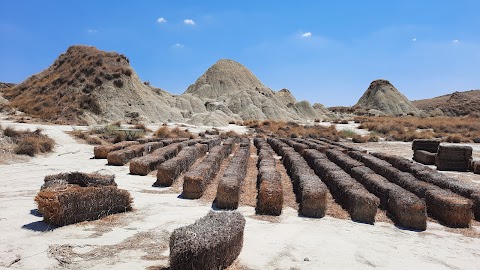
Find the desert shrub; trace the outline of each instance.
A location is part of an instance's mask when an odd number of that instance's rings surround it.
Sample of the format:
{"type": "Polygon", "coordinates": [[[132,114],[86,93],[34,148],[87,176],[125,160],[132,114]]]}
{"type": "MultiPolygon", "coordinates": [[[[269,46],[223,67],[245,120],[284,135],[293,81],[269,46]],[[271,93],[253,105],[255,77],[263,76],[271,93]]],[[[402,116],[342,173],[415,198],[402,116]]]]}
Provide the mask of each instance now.
{"type": "Polygon", "coordinates": [[[364,137],[360,135],[357,135],[352,137],[352,142],[357,143],[366,143],[368,141],[368,137],[366,136],[364,137]]]}
{"type": "Polygon", "coordinates": [[[130,76],[133,74],[132,70],[130,69],[125,69],[124,72],[125,75],[130,76]]]}
{"type": "Polygon", "coordinates": [[[51,152],[55,144],[53,140],[46,135],[42,134],[42,129],[37,129],[34,131],[27,130],[25,131],[16,130],[10,126],[4,129],[0,128],[3,132],[4,136],[11,138],[12,143],[15,145],[13,150],[14,154],[23,155],[35,156],[36,154],[43,153],[51,152]]]}
{"type": "Polygon", "coordinates": [[[240,137],[242,136],[234,131],[229,131],[227,132],[223,132],[219,134],[220,138],[224,139],[232,137],[240,137]]]}
{"type": "Polygon", "coordinates": [[[101,145],[103,143],[101,139],[97,137],[91,136],[89,136],[86,138],[86,142],[91,145],[101,145]]]}
{"type": "Polygon", "coordinates": [[[122,80],[118,79],[116,80],[114,80],[113,83],[116,87],[120,88],[123,87],[124,83],[122,80]]]}
{"type": "Polygon", "coordinates": [[[119,132],[115,135],[114,140],[113,142],[115,143],[118,143],[126,140],[126,137],[124,133],[122,133],[119,132]]]}
{"type": "Polygon", "coordinates": [[[447,136],[446,141],[446,142],[453,143],[460,143],[464,141],[465,141],[465,137],[464,139],[463,136],[459,134],[454,134],[447,136]]]}
{"type": "Polygon", "coordinates": [[[183,130],[177,127],[176,127],[172,129],[167,126],[162,126],[155,132],[155,136],[159,138],[194,138],[195,136],[187,130],[183,130]]]}

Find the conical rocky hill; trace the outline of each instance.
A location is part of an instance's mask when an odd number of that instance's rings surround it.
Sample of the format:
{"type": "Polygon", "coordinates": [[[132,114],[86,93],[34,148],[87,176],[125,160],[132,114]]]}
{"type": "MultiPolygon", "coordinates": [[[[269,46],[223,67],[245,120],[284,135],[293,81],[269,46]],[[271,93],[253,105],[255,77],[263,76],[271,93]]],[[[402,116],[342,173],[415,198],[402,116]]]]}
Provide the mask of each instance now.
{"type": "Polygon", "coordinates": [[[227,115],[233,118],[239,118],[245,120],[252,120],[250,119],[263,120],[267,119],[274,120],[302,120],[319,118],[323,116],[318,111],[314,110],[308,102],[297,102],[288,90],[284,89],[278,92],[273,91],[262,84],[254,74],[241,64],[232,60],[222,59],[209,68],[197,81],[186,90],[185,94],[189,94],[201,98],[211,105],[206,107],[210,112],[210,116],[215,117],[211,114],[218,114],[227,115]]]}
{"type": "Polygon", "coordinates": [[[33,116],[49,121],[69,123],[96,123],[123,119],[127,117],[141,116],[151,121],[163,121],[170,119],[177,121],[182,121],[183,117],[180,109],[170,106],[176,100],[169,94],[161,90],[148,87],[142,83],[135,72],[130,66],[128,58],[123,55],[113,52],[105,52],[89,46],[72,46],[53,63],[50,67],[19,84],[4,91],[4,97],[15,107],[33,116]]]}
{"type": "Polygon", "coordinates": [[[369,87],[354,107],[358,107],[369,110],[375,110],[379,111],[388,115],[401,115],[412,114],[419,115],[421,111],[418,109],[401,93],[387,80],[376,80],[371,83],[369,87]]]}

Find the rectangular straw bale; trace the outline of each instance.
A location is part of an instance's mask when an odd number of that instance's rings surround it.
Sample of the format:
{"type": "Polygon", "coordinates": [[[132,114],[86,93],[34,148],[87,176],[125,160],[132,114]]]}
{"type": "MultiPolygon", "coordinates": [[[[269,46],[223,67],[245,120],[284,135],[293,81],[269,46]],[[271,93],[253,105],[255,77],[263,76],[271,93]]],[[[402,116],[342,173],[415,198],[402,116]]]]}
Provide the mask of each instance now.
{"type": "Polygon", "coordinates": [[[239,143],[240,147],[250,147],[250,139],[248,138],[241,138],[239,143]]]}
{"type": "Polygon", "coordinates": [[[184,179],[182,197],[189,199],[197,199],[201,197],[207,186],[210,182],[216,175],[223,159],[224,159],[230,154],[231,150],[231,145],[225,145],[221,145],[213,147],[208,155],[204,158],[200,164],[191,169],[185,174],[184,179]]]}
{"type": "Polygon", "coordinates": [[[480,161],[474,161],[473,164],[473,172],[476,174],[480,174],[480,161]]]}
{"type": "Polygon", "coordinates": [[[317,175],[306,173],[308,174],[299,174],[299,178],[300,206],[300,212],[303,216],[316,218],[320,218],[325,216],[327,204],[327,199],[328,189],[326,185],[319,179],[317,175]]]}
{"type": "Polygon", "coordinates": [[[204,140],[200,143],[203,144],[207,145],[207,151],[216,146],[220,145],[221,143],[221,139],[219,138],[216,138],[212,139],[204,140]]]}
{"type": "Polygon", "coordinates": [[[234,155],[225,171],[223,176],[220,181],[218,185],[216,197],[215,201],[218,208],[225,209],[234,209],[238,208],[238,206],[240,195],[241,187],[246,174],[249,156],[249,148],[244,148],[240,147],[234,155]]]}
{"type": "Polygon", "coordinates": [[[184,148],[179,152],[177,156],[162,163],[158,165],[157,170],[157,179],[153,186],[171,186],[176,179],[193,164],[198,157],[199,156],[199,152],[196,146],[190,146],[184,148]]]}
{"type": "Polygon", "coordinates": [[[477,192],[470,195],[472,196],[468,197],[472,200],[473,204],[472,208],[473,210],[474,216],[477,221],[480,221],[480,192],[477,192]]]}
{"type": "Polygon", "coordinates": [[[378,198],[364,189],[351,188],[344,191],[348,194],[348,211],[353,221],[361,222],[371,224],[375,223],[375,218],[380,201],[378,198]]]}
{"type": "Polygon", "coordinates": [[[393,173],[399,170],[394,168],[393,167],[390,163],[370,155],[364,155],[361,161],[362,162],[370,168],[377,173],[382,175],[385,177],[389,177],[393,173]]]}
{"type": "Polygon", "coordinates": [[[139,142],[133,141],[125,141],[110,145],[94,146],[94,158],[97,159],[106,159],[108,155],[108,153],[126,148],[133,145],[139,144],[139,142]]]}
{"type": "Polygon", "coordinates": [[[434,171],[421,171],[416,174],[417,179],[421,180],[425,182],[433,184],[445,189],[448,189],[462,196],[469,198],[472,194],[480,191],[478,187],[470,183],[465,182],[461,182],[453,178],[446,176],[445,174],[434,171]]]}
{"type": "Polygon", "coordinates": [[[427,224],[427,212],[425,202],[418,197],[414,194],[400,187],[396,187],[389,191],[388,209],[393,215],[396,221],[400,223],[403,227],[416,230],[426,230],[427,224]]]}
{"type": "Polygon", "coordinates": [[[352,168],[361,166],[365,165],[363,163],[350,157],[346,154],[340,151],[331,149],[327,150],[326,154],[329,159],[348,173],[350,173],[352,168]]]}
{"type": "Polygon", "coordinates": [[[154,137],[152,138],[140,138],[135,141],[139,142],[140,144],[144,144],[150,142],[159,142],[163,140],[163,138],[158,138],[154,137]]]}
{"type": "Polygon", "coordinates": [[[370,152],[371,155],[378,158],[386,161],[390,163],[392,163],[392,158],[395,156],[387,153],[381,152],[370,152]]]}
{"type": "Polygon", "coordinates": [[[441,160],[452,161],[467,161],[471,159],[472,157],[472,151],[473,151],[472,147],[468,146],[454,145],[440,145],[438,149],[437,157],[441,160]]]}
{"type": "Polygon", "coordinates": [[[412,149],[413,151],[422,150],[432,153],[436,153],[439,147],[441,140],[437,139],[414,139],[412,143],[412,149]]]}
{"type": "Polygon", "coordinates": [[[360,178],[359,182],[363,184],[366,188],[368,190],[377,196],[380,200],[380,204],[386,209],[389,197],[389,191],[393,189],[395,185],[388,181],[387,179],[380,175],[367,173],[360,178]]]}
{"type": "Polygon", "coordinates": [[[41,189],[45,189],[45,188],[63,183],[66,184],[70,184],[77,185],[83,187],[88,187],[92,186],[96,187],[101,186],[118,186],[115,182],[115,175],[104,175],[96,173],[69,172],[65,172],[67,173],[62,173],[50,175],[45,176],[44,180],[45,184],[43,185],[41,189]],[[55,184],[51,183],[51,184],[48,183],[53,181],[57,182],[55,184]]]}
{"type": "Polygon", "coordinates": [[[131,160],[129,166],[130,174],[137,175],[146,175],[152,171],[156,170],[158,165],[168,160],[177,155],[184,146],[182,143],[173,143],[175,144],[170,144],[162,148],[158,149],[154,151],[150,154],[145,156],[135,158],[131,160]]]}
{"type": "Polygon", "coordinates": [[[428,213],[446,225],[452,227],[458,228],[469,227],[473,217],[472,206],[472,201],[456,194],[450,191],[439,189],[435,189],[433,190],[429,190],[426,194],[426,202],[428,213]]]}
{"type": "Polygon", "coordinates": [[[258,193],[256,207],[256,214],[265,215],[270,215],[277,216],[281,215],[283,204],[283,189],[281,181],[281,176],[275,169],[272,173],[268,174],[262,174],[260,177],[260,184],[258,189],[258,193]]]}
{"type": "Polygon", "coordinates": [[[100,187],[70,187],[60,190],[56,190],[46,189],[39,192],[35,198],[39,211],[43,216],[44,222],[59,226],[99,219],[105,216],[112,214],[129,211],[131,210],[132,199],[128,191],[112,186],[102,186],[100,187]]]}
{"type": "Polygon", "coordinates": [[[141,145],[133,145],[123,149],[111,152],[107,156],[108,164],[111,165],[122,166],[129,162],[131,159],[142,156],[145,154],[148,154],[159,148],[163,147],[163,142],[151,142],[141,145]]]}
{"type": "Polygon", "coordinates": [[[313,166],[315,160],[318,159],[327,159],[327,156],[323,153],[317,150],[313,149],[305,149],[302,155],[307,162],[310,166],[313,166]]]}
{"type": "Polygon", "coordinates": [[[351,151],[350,151],[346,153],[348,154],[348,155],[353,158],[361,162],[364,161],[362,160],[364,156],[368,156],[369,154],[363,152],[351,151]]]}
{"type": "Polygon", "coordinates": [[[413,160],[426,165],[433,165],[435,164],[436,154],[423,150],[416,150],[414,151],[413,160]]]}
{"type": "Polygon", "coordinates": [[[198,220],[194,224],[175,229],[170,237],[170,270],[183,270],[192,269],[201,270],[224,269],[231,265],[239,255],[243,247],[243,243],[245,224],[245,219],[239,212],[225,211],[220,211],[216,212],[210,211],[206,216],[198,220]]]}
{"type": "Polygon", "coordinates": [[[389,178],[390,181],[398,185],[415,194],[421,198],[425,198],[426,194],[427,191],[437,189],[441,189],[435,185],[425,182],[419,180],[412,175],[408,173],[403,172],[399,172],[395,174],[392,178],[389,178]]]}
{"type": "Polygon", "coordinates": [[[325,175],[330,171],[341,171],[341,168],[336,165],[332,162],[331,162],[327,159],[316,159],[314,162],[314,166],[312,167],[315,172],[321,179],[325,180],[325,175]]]}
{"type": "Polygon", "coordinates": [[[437,157],[435,163],[437,170],[446,171],[455,171],[464,172],[468,171],[468,161],[452,161],[442,160],[437,157]]]}

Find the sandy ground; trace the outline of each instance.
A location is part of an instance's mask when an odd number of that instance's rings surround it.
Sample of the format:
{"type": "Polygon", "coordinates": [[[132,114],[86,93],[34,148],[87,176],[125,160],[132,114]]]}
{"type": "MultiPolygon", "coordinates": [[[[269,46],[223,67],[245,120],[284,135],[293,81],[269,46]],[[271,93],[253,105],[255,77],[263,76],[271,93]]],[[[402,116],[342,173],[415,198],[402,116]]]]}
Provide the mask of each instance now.
{"type": "MultiPolygon", "coordinates": [[[[128,166],[118,167],[106,166],[106,161],[91,159],[94,147],[80,144],[63,132],[73,129],[69,126],[48,126],[25,124],[10,124],[14,127],[33,128],[39,126],[57,142],[54,154],[33,158],[26,162],[0,166],[0,266],[16,269],[146,269],[159,269],[168,266],[168,241],[170,233],[177,227],[192,223],[211,210],[211,202],[186,200],[178,198],[179,193],[167,188],[155,188],[151,186],[156,179],[152,176],[134,176],[128,174],[128,166]],[[68,171],[113,173],[120,188],[129,190],[134,198],[135,211],[108,217],[103,220],[56,228],[42,222],[33,199],[42,184],[44,175],[68,171]]],[[[480,238],[467,237],[430,221],[426,232],[417,232],[400,229],[389,223],[379,221],[373,226],[327,216],[321,219],[299,218],[297,210],[285,206],[281,217],[271,220],[259,218],[251,206],[243,206],[238,209],[247,218],[244,246],[234,269],[369,269],[373,268],[388,269],[477,269],[480,262],[480,238]]],[[[0,122],[5,127],[11,123],[0,122]]]]}

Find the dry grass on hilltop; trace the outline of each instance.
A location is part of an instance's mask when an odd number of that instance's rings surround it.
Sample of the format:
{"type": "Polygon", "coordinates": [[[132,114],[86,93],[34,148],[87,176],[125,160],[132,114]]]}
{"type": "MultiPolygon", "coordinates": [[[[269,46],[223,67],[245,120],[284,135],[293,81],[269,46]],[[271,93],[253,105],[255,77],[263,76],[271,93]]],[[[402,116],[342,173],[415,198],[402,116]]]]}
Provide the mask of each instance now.
{"type": "Polygon", "coordinates": [[[427,118],[409,117],[393,117],[385,116],[383,117],[356,117],[355,122],[360,123],[359,128],[368,130],[378,134],[388,140],[399,141],[412,141],[415,139],[422,139],[441,138],[443,141],[456,143],[465,142],[475,142],[480,141],[480,119],[474,116],[460,117],[431,117],[427,118]]]}

